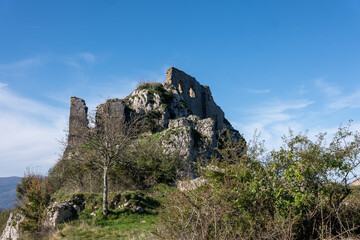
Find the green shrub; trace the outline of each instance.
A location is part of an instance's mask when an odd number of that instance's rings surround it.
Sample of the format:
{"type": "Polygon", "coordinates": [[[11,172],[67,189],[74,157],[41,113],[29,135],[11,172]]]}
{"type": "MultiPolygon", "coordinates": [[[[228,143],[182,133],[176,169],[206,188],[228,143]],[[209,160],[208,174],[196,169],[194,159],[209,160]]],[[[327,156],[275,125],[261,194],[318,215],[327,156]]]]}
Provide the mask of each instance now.
{"type": "Polygon", "coordinates": [[[11,210],[9,209],[0,209],[0,232],[1,234],[6,226],[7,221],[11,212],[11,210]]]}
{"type": "Polygon", "coordinates": [[[162,183],[170,184],[175,182],[177,176],[177,172],[180,168],[181,164],[181,159],[175,154],[166,154],[163,149],[159,145],[161,144],[157,140],[150,137],[134,144],[127,154],[126,159],[124,159],[122,164],[118,167],[117,171],[120,171],[127,180],[137,189],[147,189],[157,184],[162,183]]]}
{"type": "Polygon", "coordinates": [[[320,134],[315,142],[310,140],[307,136],[300,134],[296,136],[291,134],[286,138],[284,147],[262,158],[260,154],[264,151],[259,143],[251,144],[245,147],[228,141],[222,141],[221,149],[218,149],[220,156],[213,158],[207,167],[199,167],[201,176],[205,181],[198,188],[172,193],[163,204],[164,209],[160,215],[159,234],[165,239],[328,239],[336,237],[351,237],[359,232],[360,222],[360,206],[359,193],[349,187],[348,183],[354,177],[353,173],[359,165],[360,136],[357,132],[351,133],[348,126],[340,129],[329,145],[324,145],[324,134],[320,134]]]}
{"type": "Polygon", "coordinates": [[[20,182],[17,187],[17,195],[19,200],[22,204],[16,207],[16,211],[20,211],[20,214],[24,216],[24,220],[20,224],[20,232],[40,232],[42,229],[42,222],[45,216],[46,212],[46,208],[48,207],[50,200],[51,189],[47,179],[38,174],[28,173],[28,175],[24,176],[20,182]]]}

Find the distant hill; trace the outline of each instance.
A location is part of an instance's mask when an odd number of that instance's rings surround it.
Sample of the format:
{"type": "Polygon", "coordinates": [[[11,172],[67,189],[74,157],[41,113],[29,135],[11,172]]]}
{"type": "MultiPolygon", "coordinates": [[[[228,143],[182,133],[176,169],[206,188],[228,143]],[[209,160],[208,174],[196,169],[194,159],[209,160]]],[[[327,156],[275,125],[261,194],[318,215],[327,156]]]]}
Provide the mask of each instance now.
{"type": "Polygon", "coordinates": [[[21,178],[19,177],[0,177],[0,208],[3,209],[13,208],[14,202],[15,204],[16,190],[16,185],[20,182],[21,178]]]}

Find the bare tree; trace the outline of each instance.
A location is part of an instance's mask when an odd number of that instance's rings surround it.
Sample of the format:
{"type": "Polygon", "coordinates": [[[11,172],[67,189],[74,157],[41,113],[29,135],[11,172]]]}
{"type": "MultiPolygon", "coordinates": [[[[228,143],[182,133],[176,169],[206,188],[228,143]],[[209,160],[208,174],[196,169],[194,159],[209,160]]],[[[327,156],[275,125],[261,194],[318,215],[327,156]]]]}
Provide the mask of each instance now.
{"type": "Polygon", "coordinates": [[[96,114],[93,113],[90,117],[90,123],[93,127],[91,128],[84,134],[83,139],[84,144],[81,144],[75,151],[74,157],[85,164],[96,166],[102,169],[103,174],[103,215],[108,215],[108,173],[111,166],[120,162],[123,157],[124,150],[131,142],[134,136],[136,136],[137,124],[136,117],[134,117],[127,119],[124,111],[118,111],[124,108],[125,104],[118,100],[116,102],[109,100],[104,104],[100,105],[97,109],[96,114]]]}

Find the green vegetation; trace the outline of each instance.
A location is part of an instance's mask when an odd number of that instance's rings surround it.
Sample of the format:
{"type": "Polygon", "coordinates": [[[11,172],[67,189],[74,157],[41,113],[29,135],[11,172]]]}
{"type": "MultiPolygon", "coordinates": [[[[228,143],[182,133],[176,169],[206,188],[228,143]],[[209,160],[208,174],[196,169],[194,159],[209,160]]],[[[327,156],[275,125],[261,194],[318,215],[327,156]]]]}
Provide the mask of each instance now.
{"type": "Polygon", "coordinates": [[[65,239],[69,240],[72,239],[76,240],[81,239],[106,239],[110,240],[115,239],[155,239],[153,232],[155,231],[155,227],[157,222],[157,215],[127,214],[123,214],[115,220],[105,220],[102,222],[95,223],[91,221],[75,221],[70,224],[66,224],[62,226],[60,230],[59,230],[50,237],[50,239],[55,240],[65,239]]]}
{"type": "Polygon", "coordinates": [[[42,229],[42,222],[44,219],[46,213],[46,209],[50,201],[51,193],[51,188],[49,184],[47,179],[37,174],[29,173],[23,177],[21,181],[17,186],[17,197],[21,204],[15,208],[18,212],[26,218],[20,224],[20,230],[23,232],[40,232],[42,229]]]}
{"type": "Polygon", "coordinates": [[[162,114],[160,111],[154,110],[149,110],[142,118],[141,131],[144,132],[150,131],[151,133],[155,133],[159,131],[161,128],[160,123],[161,117],[162,119],[162,114]]]}
{"type": "Polygon", "coordinates": [[[10,209],[0,209],[0,233],[2,233],[2,231],[3,231],[5,227],[11,211],[10,209]]]}
{"type": "Polygon", "coordinates": [[[158,142],[156,141],[150,137],[133,145],[134,150],[130,151],[124,163],[127,167],[123,173],[127,178],[132,180],[137,189],[147,189],[157,184],[162,183],[171,184],[175,183],[177,175],[177,171],[181,169],[180,167],[182,162],[180,158],[176,157],[176,154],[168,155],[170,154],[164,154],[164,150],[158,146],[158,142]]]}
{"type": "Polygon", "coordinates": [[[191,128],[191,133],[194,140],[195,146],[196,147],[198,148],[199,147],[201,142],[203,142],[204,137],[202,136],[200,132],[193,128],[191,128]]]}
{"type": "Polygon", "coordinates": [[[224,140],[219,157],[214,157],[208,165],[200,167],[200,176],[206,180],[200,187],[180,193],[173,193],[163,205],[163,210],[160,215],[159,226],[159,234],[165,239],[337,239],[341,237],[353,237],[360,233],[360,219],[359,190],[351,189],[347,184],[353,176],[354,172],[359,165],[360,137],[359,133],[351,133],[348,126],[340,129],[328,146],[324,144],[325,134],[319,134],[315,142],[309,140],[308,136],[300,135],[295,136],[291,133],[285,140],[284,147],[265,156],[261,155],[264,151],[259,142],[245,146],[240,146],[224,140]],[[247,150],[239,153],[240,148],[247,150]]]}
{"type": "MultiPolygon", "coordinates": [[[[165,154],[159,143],[180,130],[168,130],[149,135],[142,135],[128,144],[108,170],[109,185],[107,215],[103,214],[104,207],[102,189],[103,174],[95,165],[87,161],[65,160],[59,161],[46,178],[33,174],[29,174],[23,178],[17,189],[19,199],[24,204],[17,209],[26,217],[20,228],[23,233],[22,239],[210,239],[331,239],[352,238],[357,239],[360,235],[360,188],[350,187],[349,183],[356,177],[356,171],[360,164],[360,134],[349,130],[350,126],[341,127],[330,143],[325,145],[325,134],[319,134],[314,142],[303,134],[294,135],[291,131],[284,139],[284,147],[266,154],[262,143],[256,138],[245,145],[245,141],[233,142],[229,133],[221,134],[217,150],[218,154],[209,159],[202,159],[196,168],[200,177],[198,184],[181,191],[172,186],[180,177],[183,166],[182,160],[173,155],[165,154]],[[48,232],[41,225],[48,206],[54,202],[67,202],[80,206],[77,218],[71,222],[59,225],[54,231],[48,232]]],[[[189,127],[196,141],[202,141],[202,135],[189,127]]],[[[92,149],[80,153],[85,157],[91,157],[92,149]]]]}
{"type": "Polygon", "coordinates": [[[137,90],[148,90],[148,91],[150,95],[150,102],[154,103],[153,96],[154,98],[154,94],[157,94],[160,98],[160,100],[164,108],[167,107],[168,104],[170,104],[173,98],[173,95],[171,91],[167,91],[164,87],[162,83],[148,82],[143,82],[142,84],[141,82],[137,88],[137,90]]]}

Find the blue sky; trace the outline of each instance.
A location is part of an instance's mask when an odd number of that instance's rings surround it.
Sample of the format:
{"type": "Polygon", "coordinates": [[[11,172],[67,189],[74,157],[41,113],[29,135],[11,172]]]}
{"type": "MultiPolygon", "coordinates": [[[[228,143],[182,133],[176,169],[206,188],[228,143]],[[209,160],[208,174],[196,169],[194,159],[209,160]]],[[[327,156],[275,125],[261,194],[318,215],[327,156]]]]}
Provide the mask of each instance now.
{"type": "Polygon", "coordinates": [[[224,111],[227,118],[248,140],[256,129],[260,130],[268,149],[280,146],[282,135],[291,127],[296,132],[308,130],[310,135],[314,135],[320,131],[335,132],[338,126],[352,120],[354,129],[360,129],[360,0],[335,1],[331,0],[290,0],[196,1],[162,1],[70,0],[54,1],[0,0],[0,176],[22,175],[27,167],[36,167],[44,174],[56,162],[61,151],[58,141],[64,137],[68,119],[70,96],[85,98],[90,110],[107,98],[127,96],[134,88],[140,79],[164,82],[166,69],[174,66],[197,78],[200,83],[210,86],[215,100],[224,111]]]}

